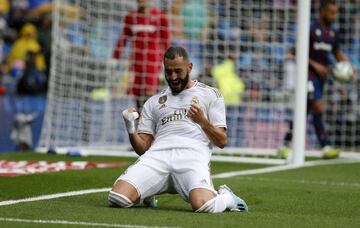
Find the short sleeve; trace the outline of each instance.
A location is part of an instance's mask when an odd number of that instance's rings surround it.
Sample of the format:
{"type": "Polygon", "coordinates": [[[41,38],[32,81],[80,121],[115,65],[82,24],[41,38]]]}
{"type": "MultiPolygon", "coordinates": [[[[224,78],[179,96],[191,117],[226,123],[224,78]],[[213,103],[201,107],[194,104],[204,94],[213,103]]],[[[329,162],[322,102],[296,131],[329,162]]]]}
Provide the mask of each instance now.
{"type": "Polygon", "coordinates": [[[209,107],[208,116],[210,123],[216,127],[227,127],[226,124],[226,111],[225,106],[224,99],[221,95],[221,97],[217,97],[213,99],[210,103],[209,107]]]}
{"type": "Polygon", "coordinates": [[[144,133],[148,134],[155,135],[155,129],[156,125],[154,119],[151,106],[151,99],[149,99],[144,105],[142,110],[139,123],[137,132],[140,133],[144,133]]]}

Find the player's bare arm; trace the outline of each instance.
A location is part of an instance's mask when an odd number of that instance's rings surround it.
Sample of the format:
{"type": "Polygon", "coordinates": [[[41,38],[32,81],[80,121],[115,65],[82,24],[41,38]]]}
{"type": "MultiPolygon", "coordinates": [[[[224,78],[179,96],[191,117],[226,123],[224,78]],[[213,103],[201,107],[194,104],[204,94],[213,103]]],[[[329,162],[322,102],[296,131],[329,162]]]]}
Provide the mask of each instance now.
{"type": "Polygon", "coordinates": [[[219,128],[214,126],[206,119],[202,109],[201,108],[199,104],[193,103],[188,111],[187,115],[196,123],[198,123],[209,139],[212,143],[220,148],[224,148],[227,143],[227,139],[226,130],[225,128],[219,128]]]}
{"type": "Polygon", "coordinates": [[[154,139],[152,135],[151,134],[139,133],[136,132],[136,127],[135,127],[137,120],[138,122],[139,115],[135,108],[131,108],[124,110],[122,113],[129,136],[130,142],[134,149],[136,153],[140,156],[146,152],[150,147],[154,139]]]}
{"type": "Polygon", "coordinates": [[[341,50],[339,49],[335,49],[334,54],[335,57],[337,61],[349,61],[349,59],[347,55],[341,50]]]}
{"type": "Polygon", "coordinates": [[[140,156],[144,154],[150,147],[154,139],[152,135],[151,134],[139,133],[135,133],[133,134],[129,134],[129,136],[130,142],[134,149],[136,153],[140,156]]]}

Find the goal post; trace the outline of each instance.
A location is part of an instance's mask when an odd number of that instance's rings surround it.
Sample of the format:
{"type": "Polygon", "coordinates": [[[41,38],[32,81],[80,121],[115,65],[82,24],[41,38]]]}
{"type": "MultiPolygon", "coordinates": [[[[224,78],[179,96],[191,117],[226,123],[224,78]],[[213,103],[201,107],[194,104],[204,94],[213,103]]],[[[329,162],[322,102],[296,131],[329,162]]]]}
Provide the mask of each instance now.
{"type": "Polygon", "coordinates": [[[304,161],[305,153],[305,144],[306,122],[307,82],[308,72],[309,40],[305,38],[309,37],[310,23],[310,0],[305,0],[303,1],[298,1],[298,8],[297,23],[298,27],[297,32],[296,58],[297,68],[297,73],[295,95],[294,122],[294,137],[293,150],[294,154],[291,163],[295,165],[303,165],[304,161]]]}
{"type": "MultiPolygon", "coordinates": [[[[300,165],[304,162],[304,150],[315,150],[319,148],[311,125],[307,126],[312,120],[306,117],[306,86],[309,20],[316,17],[317,0],[311,1],[285,0],[281,1],[211,0],[192,1],[188,0],[149,0],[152,6],[161,10],[167,17],[171,44],[184,46],[188,51],[194,66],[190,76],[204,83],[218,88],[225,98],[228,129],[228,145],[222,150],[214,150],[215,160],[240,160],[244,158],[262,162],[281,164],[289,163],[300,165]],[[288,161],[276,157],[279,148],[288,129],[290,120],[294,120],[294,156],[288,161]],[[290,49],[297,47],[296,58],[290,55],[290,49]],[[290,70],[296,62],[297,73],[290,70]],[[313,12],[310,16],[310,5],[313,12]]],[[[80,151],[90,154],[131,156],[130,145],[121,114],[122,110],[136,106],[134,97],[130,92],[134,78],[134,52],[140,52],[144,50],[136,50],[133,40],[129,38],[119,60],[114,64],[112,57],[116,44],[122,33],[126,15],[137,8],[136,1],[118,0],[53,0],[53,41],[49,87],[46,110],[37,150],[44,152],[53,149],[62,154],[72,150],[80,151]]],[[[324,93],[327,111],[324,116],[331,143],[345,151],[357,151],[360,146],[360,141],[357,136],[360,131],[359,113],[352,113],[355,117],[350,118],[350,113],[343,110],[357,110],[359,106],[357,83],[340,84],[330,79],[324,93]],[[344,103],[344,98],[338,94],[338,87],[346,88],[349,103],[344,103]]],[[[342,5],[336,25],[343,28],[342,45],[353,61],[359,60],[355,39],[360,40],[359,34],[346,27],[352,24],[359,26],[351,6],[342,5]],[[346,23],[351,20],[355,23],[346,23]]],[[[163,88],[167,85],[160,70],[159,75],[163,88]]],[[[359,2],[355,2],[355,8],[360,6],[359,2]]]]}

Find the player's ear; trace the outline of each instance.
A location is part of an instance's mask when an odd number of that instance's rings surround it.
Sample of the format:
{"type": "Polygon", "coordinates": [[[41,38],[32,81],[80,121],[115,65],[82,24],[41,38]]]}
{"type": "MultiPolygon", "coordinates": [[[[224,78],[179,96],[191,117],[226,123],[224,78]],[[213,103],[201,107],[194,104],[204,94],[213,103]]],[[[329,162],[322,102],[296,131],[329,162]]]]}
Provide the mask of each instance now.
{"type": "Polygon", "coordinates": [[[187,69],[188,67],[188,73],[190,73],[192,69],[193,65],[192,62],[189,62],[187,69]]]}

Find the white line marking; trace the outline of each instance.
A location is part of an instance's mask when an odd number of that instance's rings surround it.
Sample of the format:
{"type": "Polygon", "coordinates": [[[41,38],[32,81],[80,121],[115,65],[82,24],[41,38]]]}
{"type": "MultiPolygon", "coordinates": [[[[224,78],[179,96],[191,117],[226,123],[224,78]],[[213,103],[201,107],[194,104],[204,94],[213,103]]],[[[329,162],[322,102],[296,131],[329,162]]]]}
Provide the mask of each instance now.
{"type": "Polygon", "coordinates": [[[44,195],[35,197],[20,199],[16,200],[12,200],[4,201],[0,202],[0,206],[10,205],[25,202],[29,202],[45,200],[50,199],[65,197],[70,196],[74,196],[87,194],[94,193],[110,191],[112,189],[110,188],[101,188],[99,189],[91,189],[75,191],[60,193],[52,194],[48,195],[44,195]]]}
{"type": "Polygon", "coordinates": [[[243,175],[251,175],[258,174],[275,172],[293,169],[296,169],[306,167],[310,167],[322,165],[340,164],[359,163],[360,159],[337,159],[333,160],[318,160],[306,162],[303,166],[290,165],[278,166],[263,168],[251,170],[245,170],[230,172],[222,173],[213,175],[212,178],[226,178],[243,175]]]}
{"type": "Polygon", "coordinates": [[[268,173],[286,170],[300,168],[300,166],[286,165],[282,166],[279,166],[262,168],[250,170],[245,170],[229,172],[221,173],[213,175],[212,176],[213,179],[222,178],[226,178],[243,175],[251,175],[264,173],[268,173]]]}
{"type": "Polygon", "coordinates": [[[159,226],[152,226],[134,225],[114,224],[103,223],[83,222],[76,221],[56,220],[34,220],[26,219],[12,218],[8,218],[0,217],[0,221],[9,222],[16,222],[27,223],[46,224],[54,224],[73,225],[91,226],[108,227],[113,227],[132,228],[155,228],[159,226]]]}
{"type": "Polygon", "coordinates": [[[299,180],[293,180],[283,179],[273,178],[253,177],[248,177],[244,176],[246,177],[239,177],[240,179],[252,181],[254,180],[258,181],[277,182],[293,183],[306,184],[313,184],[329,186],[335,186],[344,187],[342,186],[351,187],[360,187],[360,183],[358,182],[348,183],[350,182],[335,182],[323,181],[319,181],[303,180],[305,179],[299,180]]]}
{"type": "MultiPolygon", "coordinates": [[[[337,159],[333,160],[320,160],[307,162],[302,166],[287,165],[263,168],[252,170],[244,170],[240,171],[228,172],[212,175],[212,179],[223,178],[227,178],[236,176],[249,175],[257,174],[268,173],[287,170],[300,168],[305,167],[310,167],[319,165],[340,164],[352,163],[356,163],[360,162],[360,159],[337,159]]],[[[106,192],[111,190],[111,188],[102,188],[98,189],[91,189],[75,191],[45,195],[34,197],[22,199],[14,200],[1,201],[0,206],[11,205],[20,203],[25,202],[29,202],[38,201],[57,198],[72,196],[80,195],[89,194],[93,193],[106,192]]]]}

